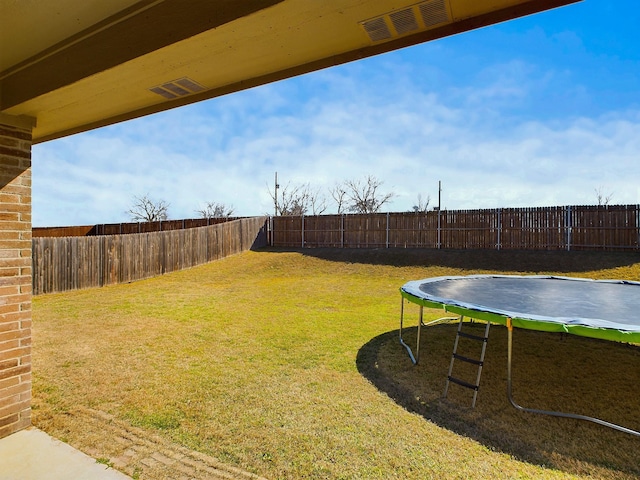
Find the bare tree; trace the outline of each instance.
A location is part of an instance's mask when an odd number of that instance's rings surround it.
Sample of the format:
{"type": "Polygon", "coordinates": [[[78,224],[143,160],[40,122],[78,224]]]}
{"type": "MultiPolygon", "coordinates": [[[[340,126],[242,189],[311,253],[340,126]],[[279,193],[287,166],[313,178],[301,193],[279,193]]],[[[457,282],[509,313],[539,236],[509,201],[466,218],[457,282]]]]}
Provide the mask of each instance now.
{"type": "Polygon", "coordinates": [[[412,211],[416,213],[417,214],[421,213],[425,213],[428,211],[428,207],[430,202],[430,197],[431,196],[427,195],[426,199],[423,200],[422,196],[423,195],[419,194],[418,195],[417,201],[418,200],[417,204],[412,207],[412,211]]]}
{"type": "Polygon", "coordinates": [[[167,220],[168,218],[168,210],[169,204],[163,200],[156,201],[151,199],[148,194],[141,196],[134,196],[132,201],[133,203],[127,213],[131,216],[132,220],[138,222],[151,222],[167,220]]]}
{"type": "Polygon", "coordinates": [[[308,191],[308,195],[309,205],[311,209],[311,215],[320,215],[326,211],[327,207],[327,201],[325,196],[321,194],[319,189],[312,190],[309,186],[308,191]]]}
{"type": "Polygon", "coordinates": [[[338,183],[331,189],[330,188],[330,193],[337,206],[337,213],[340,214],[344,213],[348,199],[348,194],[345,183],[344,182],[338,183]]]}
{"type": "Polygon", "coordinates": [[[232,205],[228,206],[223,203],[211,202],[207,202],[204,207],[196,211],[202,218],[216,218],[229,217],[233,214],[235,209],[232,205]]]}
{"type": "MultiPolygon", "coordinates": [[[[280,196],[276,202],[277,206],[276,214],[282,216],[298,216],[310,213],[314,215],[318,215],[322,213],[327,209],[327,205],[325,197],[321,195],[318,189],[312,189],[309,183],[293,186],[289,183],[283,187],[280,187],[280,196]]],[[[273,193],[269,188],[270,197],[275,201],[277,192],[273,193]]]]}
{"type": "Polygon", "coordinates": [[[613,193],[610,193],[607,195],[604,194],[602,185],[599,187],[595,189],[595,190],[597,201],[597,205],[600,206],[608,206],[613,196],[613,193]]]}
{"type": "MultiPolygon", "coordinates": [[[[370,175],[361,180],[348,180],[338,183],[329,191],[338,208],[339,214],[349,211],[359,213],[374,213],[379,212],[381,207],[392,199],[396,195],[392,193],[383,193],[379,190],[383,182],[370,175]]],[[[319,215],[327,211],[327,198],[321,194],[319,189],[314,189],[307,183],[299,185],[288,184],[283,187],[279,186],[280,194],[277,198],[278,190],[272,191],[268,188],[269,194],[276,207],[276,214],[281,216],[292,215],[304,215],[308,214],[319,215]]]]}
{"type": "Polygon", "coordinates": [[[364,180],[348,180],[344,182],[344,187],[347,192],[348,202],[348,210],[357,213],[376,213],[380,211],[381,207],[392,199],[396,195],[393,193],[381,193],[380,188],[384,182],[369,174],[364,180]]]}

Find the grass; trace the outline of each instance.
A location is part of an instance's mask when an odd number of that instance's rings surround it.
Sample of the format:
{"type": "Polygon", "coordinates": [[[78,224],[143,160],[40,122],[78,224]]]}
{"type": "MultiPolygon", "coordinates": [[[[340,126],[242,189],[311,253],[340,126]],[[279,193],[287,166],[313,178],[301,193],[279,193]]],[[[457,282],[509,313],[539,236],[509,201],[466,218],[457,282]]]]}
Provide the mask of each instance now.
{"type": "Polygon", "coordinates": [[[104,465],[109,468],[113,468],[113,463],[107,458],[101,457],[96,459],[96,463],[104,465]]]}
{"type": "MultiPolygon", "coordinates": [[[[200,267],[132,284],[35,297],[33,314],[34,424],[84,451],[96,451],[102,444],[69,414],[79,405],[103,411],[151,433],[213,456],[226,463],[273,479],[326,478],[634,478],[640,474],[637,438],[588,423],[521,413],[509,406],[505,394],[506,364],[506,333],[504,327],[492,327],[477,409],[470,409],[470,392],[453,388],[446,402],[441,397],[456,326],[442,325],[428,330],[420,366],[414,367],[397,341],[400,300],[399,287],[408,280],[433,276],[484,273],[526,273],[640,280],[640,256],[625,253],[378,250],[362,251],[324,249],[295,251],[266,250],[241,254],[200,267]]],[[[592,414],[639,429],[640,349],[633,346],[519,330],[515,331],[514,396],[522,405],[592,414]]],[[[144,465],[136,466],[135,477],[144,478],[144,465]]],[[[415,327],[406,331],[407,342],[415,339],[415,327]]],[[[409,324],[417,317],[409,306],[409,324]]],[[[427,317],[437,318],[439,311],[427,311],[427,317]]],[[[107,450],[97,457],[109,458],[107,450]]]]}

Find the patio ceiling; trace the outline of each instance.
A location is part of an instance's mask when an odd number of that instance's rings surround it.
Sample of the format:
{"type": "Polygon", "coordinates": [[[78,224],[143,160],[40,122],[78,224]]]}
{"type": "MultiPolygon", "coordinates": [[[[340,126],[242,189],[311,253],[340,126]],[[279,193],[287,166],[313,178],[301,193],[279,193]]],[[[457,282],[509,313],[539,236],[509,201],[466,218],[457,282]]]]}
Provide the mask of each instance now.
{"type": "Polygon", "coordinates": [[[360,0],[0,0],[0,114],[34,117],[38,122],[33,132],[36,143],[130,119],[424,42],[571,3],[575,0],[360,0]]]}

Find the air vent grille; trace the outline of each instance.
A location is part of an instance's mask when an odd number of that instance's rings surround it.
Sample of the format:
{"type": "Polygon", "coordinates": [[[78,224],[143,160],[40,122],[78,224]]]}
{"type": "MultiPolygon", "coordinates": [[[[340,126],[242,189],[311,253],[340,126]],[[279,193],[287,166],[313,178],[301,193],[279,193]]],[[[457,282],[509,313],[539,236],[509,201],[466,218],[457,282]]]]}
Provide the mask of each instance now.
{"type": "Polygon", "coordinates": [[[403,10],[399,11],[389,14],[389,18],[390,17],[396,31],[400,35],[419,29],[417,21],[411,8],[403,10]]]}
{"type": "Polygon", "coordinates": [[[428,0],[403,9],[393,11],[378,17],[361,22],[361,24],[372,42],[377,42],[431,28],[451,21],[447,6],[446,0],[428,0]]]}
{"type": "Polygon", "coordinates": [[[445,0],[432,0],[432,1],[420,4],[419,7],[425,26],[428,27],[435,26],[449,21],[449,16],[446,9],[445,0]]]}
{"type": "Polygon", "coordinates": [[[381,17],[363,23],[365,30],[373,42],[379,41],[391,38],[391,33],[383,17],[381,17]]]}
{"type": "Polygon", "coordinates": [[[150,88],[149,90],[167,99],[172,99],[189,95],[200,92],[205,90],[205,87],[191,79],[186,77],[185,77],[150,88]]]}

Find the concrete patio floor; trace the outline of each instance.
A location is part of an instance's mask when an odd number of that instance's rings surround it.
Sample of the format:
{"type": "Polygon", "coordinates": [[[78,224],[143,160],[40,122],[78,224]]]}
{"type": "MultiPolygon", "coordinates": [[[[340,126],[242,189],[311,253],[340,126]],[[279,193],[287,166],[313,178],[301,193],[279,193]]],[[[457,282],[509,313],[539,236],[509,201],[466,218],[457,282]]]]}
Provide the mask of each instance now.
{"type": "Polygon", "coordinates": [[[37,428],[31,427],[0,439],[0,480],[131,480],[128,476],[103,464],[97,463],[95,459],[75,449],[69,445],[53,438],[37,428]]]}

